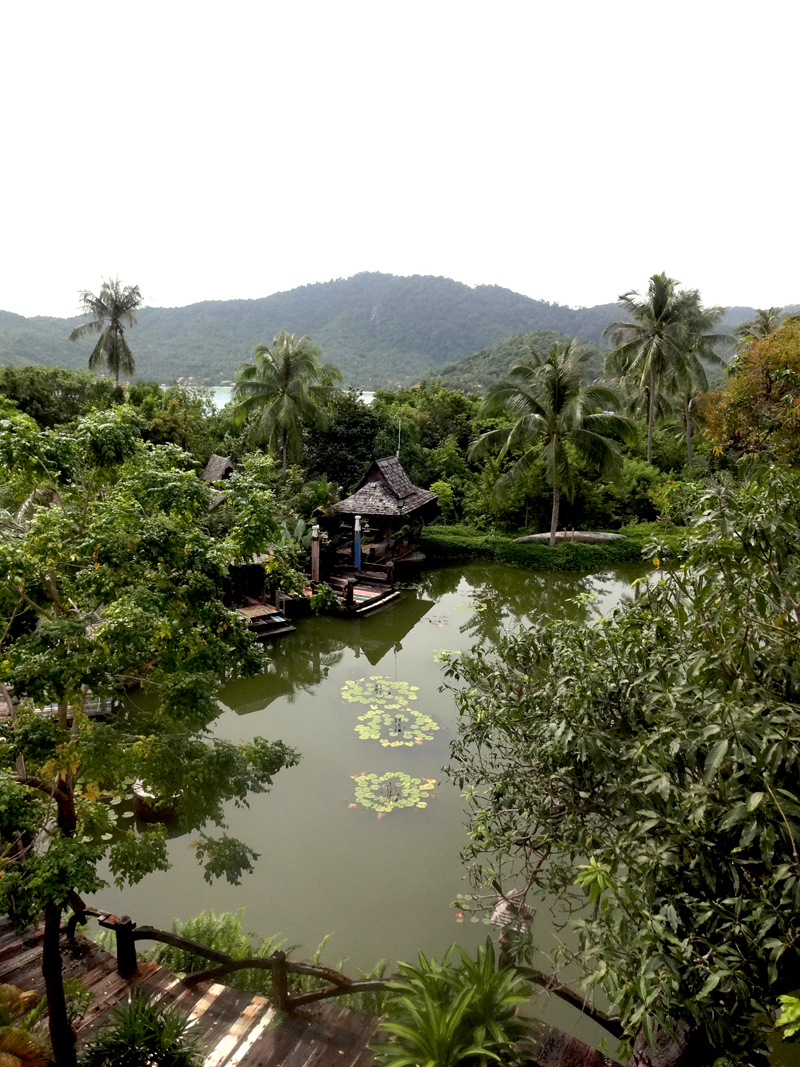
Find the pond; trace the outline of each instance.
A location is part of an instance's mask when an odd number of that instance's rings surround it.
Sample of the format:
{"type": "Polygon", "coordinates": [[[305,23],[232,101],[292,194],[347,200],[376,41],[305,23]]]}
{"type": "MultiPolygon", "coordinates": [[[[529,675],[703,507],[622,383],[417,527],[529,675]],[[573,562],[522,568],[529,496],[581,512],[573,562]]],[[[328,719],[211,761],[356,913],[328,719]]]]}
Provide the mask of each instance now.
{"type": "MultiPolygon", "coordinates": [[[[452,902],[467,889],[459,856],[463,837],[463,806],[458,790],[441,776],[458,719],[451,695],[439,691],[443,670],[433,653],[494,644],[503,631],[512,631],[541,613],[588,618],[636,594],[630,582],[645,572],[641,566],[625,566],[597,575],[529,572],[502,564],[477,562],[428,571],[393,605],[365,619],[309,618],[268,651],[267,667],[259,677],[231,682],[222,693],[223,708],[213,730],[230,740],[281,739],[303,753],[300,765],[277,775],[272,791],[229,813],[230,830],[261,854],[255,872],[234,888],[222,880],[208,886],[199,871],[190,836],[175,837],[170,844],[171,869],[119,894],[110,888],[97,895],[98,905],[166,929],[174,917],[187,918],[209,908],[219,911],[246,908],[245,927],[260,935],[282,934],[300,957],[308,957],[327,933],[334,933],[323,960],[333,966],[346,957],[348,970],[371,968],[378,959],[415,959],[418,948],[439,958],[453,940],[470,949],[487,936],[485,925],[458,924],[452,902]],[[418,778],[422,791],[407,808],[388,802],[385,775],[418,778]],[[379,795],[379,812],[358,802],[369,792],[379,795]],[[585,593],[597,596],[587,605],[585,593]]],[[[552,944],[553,932],[541,910],[533,936],[544,952],[552,944]]],[[[551,1002],[536,1011],[566,1026],[565,1008],[551,1002]]],[[[601,1034],[586,1023],[577,1028],[568,1020],[572,1030],[589,1041],[601,1034]]],[[[389,792],[403,796],[403,777],[389,777],[389,792]]]]}

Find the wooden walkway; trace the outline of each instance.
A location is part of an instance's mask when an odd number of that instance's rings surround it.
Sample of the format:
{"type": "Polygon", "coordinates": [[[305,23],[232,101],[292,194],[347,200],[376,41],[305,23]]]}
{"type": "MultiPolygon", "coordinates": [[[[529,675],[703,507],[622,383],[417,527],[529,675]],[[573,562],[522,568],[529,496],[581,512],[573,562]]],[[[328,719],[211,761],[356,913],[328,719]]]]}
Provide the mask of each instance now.
{"type": "MultiPolygon", "coordinates": [[[[87,939],[78,937],[72,949],[65,939],[62,948],[65,977],[78,977],[95,998],[77,1028],[79,1044],[88,1040],[98,1027],[105,1012],[127,996],[132,987],[142,986],[155,996],[172,1003],[197,1020],[195,1031],[207,1048],[204,1067],[370,1067],[374,1060],[366,1045],[377,1035],[378,1019],[343,1008],[334,1001],[299,1009],[288,1016],[277,1012],[266,999],[213,983],[188,990],[177,976],[153,963],[141,962],[133,978],[123,979],[117,973],[116,958],[87,939]]],[[[41,966],[43,928],[18,935],[6,920],[0,920],[0,981],[43,993],[41,966]]]]}
{"type": "MultiPolygon", "coordinates": [[[[176,1005],[196,1020],[195,1032],[206,1045],[205,1067],[372,1067],[373,1058],[367,1046],[378,1035],[379,1019],[341,1007],[335,1000],[300,1008],[290,1014],[278,1013],[267,999],[210,982],[188,989],[178,976],[152,962],[140,962],[136,973],[128,980],[118,975],[116,958],[86,938],[78,937],[72,944],[62,937],[63,976],[79,978],[94,998],[85,1016],[76,1026],[79,1044],[89,1040],[110,1008],[125,998],[133,987],[143,987],[155,997],[176,1005]]],[[[43,927],[18,934],[6,919],[0,919],[0,981],[44,994],[41,967],[43,927]]],[[[613,1063],[595,1049],[551,1026],[540,1024],[529,1035],[528,1054],[530,1067],[605,1067],[613,1063]]]]}

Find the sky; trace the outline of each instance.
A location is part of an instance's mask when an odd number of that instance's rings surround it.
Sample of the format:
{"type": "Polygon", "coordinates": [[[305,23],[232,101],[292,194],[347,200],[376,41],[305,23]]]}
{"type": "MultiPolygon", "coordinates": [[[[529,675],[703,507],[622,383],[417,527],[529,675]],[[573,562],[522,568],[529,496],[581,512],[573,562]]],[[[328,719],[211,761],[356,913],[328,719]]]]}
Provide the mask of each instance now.
{"type": "Polygon", "coordinates": [[[661,270],[700,291],[706,304],[766,306],[800,302],[796,51],[800,28],[800,4],[733,0],[457,2],[446,0],[227,1],[141,0],[132,8],[102,0],[29,0],[0,9],[0,309],[27,315],[74,315],[81,289],[97,292],[104,276],[138,285],[148,306],[180,306],[208,299],[252,298],[364,271],[443,275],[470,284],[497,284],[538,299],[579,306],[610,302],[661,270]]]}

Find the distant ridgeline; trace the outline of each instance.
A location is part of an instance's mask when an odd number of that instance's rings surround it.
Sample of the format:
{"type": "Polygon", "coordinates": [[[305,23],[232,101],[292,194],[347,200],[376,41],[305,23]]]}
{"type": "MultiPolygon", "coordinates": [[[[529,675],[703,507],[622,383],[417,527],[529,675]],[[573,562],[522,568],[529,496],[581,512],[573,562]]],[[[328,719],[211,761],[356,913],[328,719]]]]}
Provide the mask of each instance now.
{"type": "MultiPolygon", "coordinates": [[[[338,364],[348,383],[366,389],[406,385],[446,368],[446,381],[459,386],[461,371],[451,365],[470,356],[478,365],[465,371],[475,379],[463,387],[479,388],[492,361],[511,363],[527,349],[518,336],[537,332],[537,346],[546,351],[559,334],[600,344],[603,328],[620,315],[615,303],[575,309],[532,299],[497,286],[470,287],[446,278],[427,276],[400,277],[376,273],[362,273],[350,278],[314,284],[255,300],[206,301],[181,308],[144,308],[129,336],[139,377],[162,381],[192,375],[197,383],[213,385],[232,378],[237,365],[250,356],[255,345],[270,342],[282,328],[301,335],[309,332],[322,349],[326,360],[338,364]],[[497,343],[510,338],[508,350],[497,343]]],[[[94,341],[69,344],[66,337],[82,318],[24,317],[0,310],[0,364],[54,364],[69,368],[85,368],[94,341]]],[[[754,316],[753,308],[736,308],[729,311],[724,326],[729,327],[754,316]]],[[[145,295],[147,279],[137,279],[145,295]]]]}

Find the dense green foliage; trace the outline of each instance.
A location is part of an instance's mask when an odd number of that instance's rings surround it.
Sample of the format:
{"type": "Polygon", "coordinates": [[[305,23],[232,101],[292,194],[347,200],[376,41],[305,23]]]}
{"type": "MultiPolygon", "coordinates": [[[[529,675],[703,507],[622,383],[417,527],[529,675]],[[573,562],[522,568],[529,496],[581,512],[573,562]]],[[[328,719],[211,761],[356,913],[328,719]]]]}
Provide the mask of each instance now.
{"type": "Polygon", "coordinates": [[[271,347],[262,344],[255,347],[252,363],[244,363],[237,369],[234,393],[235,410],[241,418],[250,420],[250,440],[265,444],[271,453],[279,458],[284,472],[291,458],[294,462],[303,450],[303,422],[315,428],[325,424],[327,417],[320,404],[334,393],[334,383],[341,379],[341,373],[336,367],[321,363],[321,352],[308,335],[301,338],[282,330],[274,339],[271,347]]]}
{"type": "MultiPolygon", "coordinates": [[[[565,953],[610,1000],[628,1034],[652,1036],[659,1026],[693,1049],[690,1062],[713,1062],[714,1051],[747,1063],[781,994],[795,989],[800,981],[800,866],[796,846],[800,829],[800,673],[798,669],[800,478],[765,467],[740,486],[705,493],[686,538],[683,565],[642,586],[634,604],[593,625],[547,620],[503,642],[496,653],[477,648],[452,669],[462,721],[449,772],[466,791],[471,811],[467,856],[478,886],[497,881],[509,887],[520,880],[532,891],[549,893],[557,912],[572,913],[578,951],[565,953]]],[[[661,551],[655,544],[650,552],[657,567],[661,551]]]]}

